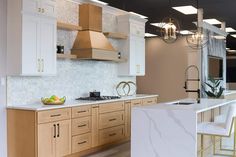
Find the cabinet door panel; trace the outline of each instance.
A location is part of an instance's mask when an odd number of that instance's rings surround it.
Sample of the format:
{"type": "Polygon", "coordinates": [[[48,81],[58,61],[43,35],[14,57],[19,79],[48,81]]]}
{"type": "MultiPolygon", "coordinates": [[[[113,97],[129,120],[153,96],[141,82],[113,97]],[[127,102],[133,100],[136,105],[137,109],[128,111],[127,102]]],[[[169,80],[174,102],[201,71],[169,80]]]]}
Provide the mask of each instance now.
{"type": "Polygon", "coordinates": [[[57,135],[56,142],[56,157],[60,157],[65,156],[71,154],[71,120],[63,120],[65,121],[61,121],[56,124],[57,126],[57,133],[56,137],[57,135]]]}
{"type": "Polygon", "coordinates": [[[23,16],[22,35],[22,73],[24,74],[35,75],[39,75],[39,68],[38,55],[40,43],[40,21],[38,17],[33,16],[24,14],[23,16]]]}
{"type": "Polygon", "coordinates": [[[130,39],[130,75],[138,76],[142,76],[145,75],[145,39],[142,37],[135,36],[131,36],[130,39]]]}
{"type": "Polygon", "coordinates": [[[52,17],[56,17],[56,1],[54,0],[42,0],[42,2],[41,6],[43,10],[42,9],[42,14],[48,16],[52,17]]]}
{"type": "Polygon", "coordinates": [[[141,76],[145,75],[145,39],[143,38],[138,37],[135,41],[136,41],[136,56],[135,54],[136,60],[136,74],[137,76],[141,76]]]}
{"type": "Polygon", "coordinates": [[[55,124],[51,123],[46,123],[48,124],[42,124],[38,125],[38,157],[55,157],[55,143],[56,137],[55,139],[56,132],[55,132],[56,127],[55,124]]]}
{"type": "Polygon", "coordinates": [[[39,11],[40,7],[39,0],[23,0],[23,4],[22,2],[23,6],[23,11],[29,13],[38,13],[36,14],[40,13],[40,9],[39,11]]]}
{"type": "Polygon", "coordinates": [[[47,19],[43,18],[42,20],[41,18],[41,44],[40,49],[41,47],[41,62],[40,62],[42,66],[42,73],[46,75],[55,75],[56,73],[56,20],[52,19],[47,19]]]}

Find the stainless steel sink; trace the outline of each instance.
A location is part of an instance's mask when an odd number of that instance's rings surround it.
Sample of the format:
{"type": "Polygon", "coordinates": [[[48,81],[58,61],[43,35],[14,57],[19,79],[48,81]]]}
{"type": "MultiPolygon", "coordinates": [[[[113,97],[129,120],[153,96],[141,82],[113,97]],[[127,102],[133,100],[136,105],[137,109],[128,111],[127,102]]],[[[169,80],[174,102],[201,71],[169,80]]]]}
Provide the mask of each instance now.
{"type": "Polygon", "coordinates": [[[193,102],[177,102],[173,103],[173,105],[190,105],[195,103],[193,102]]]}
{"type": "Polygon", "coordinates": [[[168,104],[173,105],[189,105],[197,103],[196,101],[192,100],[179,100],[181,101],[177,101],[168,103],[168,104]]]}

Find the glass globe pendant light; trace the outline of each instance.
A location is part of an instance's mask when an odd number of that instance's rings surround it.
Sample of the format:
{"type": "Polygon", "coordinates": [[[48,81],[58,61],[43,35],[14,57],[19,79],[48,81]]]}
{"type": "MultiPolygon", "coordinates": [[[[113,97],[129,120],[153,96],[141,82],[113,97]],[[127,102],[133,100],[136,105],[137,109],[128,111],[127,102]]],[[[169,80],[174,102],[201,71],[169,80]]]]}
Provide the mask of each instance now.
{"type": "Polygon", "coordinates": [[[186,36],[186,39],[189,46],[190,47],[194,49],[200,49],[206,46],[208,42],[209,37],[208,37],[207,33],[208,34],[207,30],[204,30],[202,25],[203,21],[203,9],[199,9],[198,6],[199,6],[198,4],[198,0],[197,1],[197,29],[194,31],[191,32],[195,32],[191,35],[186,36]]]}
{"type": "MultiPolygon", "coordinates": [[[[180,29],[178,21],[170,16],[171,17],[167,17],[163,19],[161,23],[163,24],[161,28],[161,36],[164,42],[165,41],[167,43],[173,43],[177,40],[178,36],[178,33],[180,29]]],[[[171,9],[171,0],[169,0],[169,3],[171,9]]]]}
{"type": "Polygon", "coordinates": [[[165,34],[164,32],[164,40],[168,40],[169,38],[175,40],[177,38],[176,33],[176,26],[172,23],[172,19],[170,18],[169,17],[169,22],[165,25],[163,26],[165,34]]]}

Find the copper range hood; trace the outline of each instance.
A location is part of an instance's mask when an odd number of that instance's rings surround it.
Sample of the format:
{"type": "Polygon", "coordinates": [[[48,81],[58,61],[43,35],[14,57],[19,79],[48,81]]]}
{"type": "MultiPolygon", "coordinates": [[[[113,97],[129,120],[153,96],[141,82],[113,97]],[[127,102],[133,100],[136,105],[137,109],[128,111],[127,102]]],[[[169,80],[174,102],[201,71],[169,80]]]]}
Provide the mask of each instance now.
{"type": "Polygon", "coordinates": [[[98,60],[118,60],[118,54],[111,44],[102,32],[102,8],[91,4],[83,4],[79,6],[79,16],[80,26],[82,26],[82,31],[79,31],[78,33],[72,49],[71,53],[77,56],[77,58],[85,59],[98,60]]]}

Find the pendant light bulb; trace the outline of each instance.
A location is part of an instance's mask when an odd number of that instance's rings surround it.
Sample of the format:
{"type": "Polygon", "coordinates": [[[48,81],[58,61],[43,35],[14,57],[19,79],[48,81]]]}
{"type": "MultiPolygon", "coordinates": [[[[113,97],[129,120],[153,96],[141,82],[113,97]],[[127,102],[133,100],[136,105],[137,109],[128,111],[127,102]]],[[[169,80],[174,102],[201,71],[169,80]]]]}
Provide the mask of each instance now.
{"type": "Polygon", "coordinates": [[[168,23],[166,23],[163,27],[164,36],[164,40],[169,41],[167,40],[171,41],[173,40],[174,42],[177,38],[177,28],[175,24],[173,23],[171,18],[170,17],[168,23]]]}

